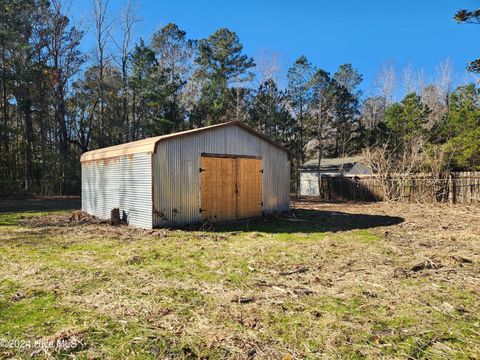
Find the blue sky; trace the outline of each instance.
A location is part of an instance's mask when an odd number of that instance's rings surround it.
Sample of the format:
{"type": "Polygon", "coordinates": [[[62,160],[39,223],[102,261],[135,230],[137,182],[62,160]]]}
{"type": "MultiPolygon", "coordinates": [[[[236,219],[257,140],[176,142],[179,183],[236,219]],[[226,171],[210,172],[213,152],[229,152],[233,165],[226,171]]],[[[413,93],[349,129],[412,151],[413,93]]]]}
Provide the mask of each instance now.
{"type": "MultiPolygon", "coordinates": [[[[480,48],[478,41],[480,34],[480,25],[459,25],[451,19],[457,9],[462,8],[474,9],[480,6],[480,0],[404,0],[400,1],[378,0],[316,0],[305,0],[289,1],[285,0],[201,1],[170,1],[138,0],[141,23],[137,25],[136,36],[149,40],[153,31],[170,22],[174,22],[187,32],[190,37],[196,39],[206,37],[220,27],[226,27],[236,32],[244,45],[246,55],[254,56],[263,51],[277,52],[285,69],[299,56],[304,54],[317,66],[333,73],[340,64],[351,63],[365,76],[363,87],[367,93],[372,93],[375,76],[382,64],[392,63],[399,69],[409,64],[416,68],[424,70],[427,79],[434,74],[435,69],[442,60],[450,59],[454,68],[454,76],[457,83],[473,79],[464,72],[466,62],[480,57],[480,48]]],[[[85,24],[89,22],[90,1],[73,0],[72,11],[75,17],[85,24]]],[[[114,19],[123,4],[121,0],[110,0],[110,13],[114,19]]],[[[87,36],[83,44],[84,48],[92,48],[91,38],[87,36]]]]}

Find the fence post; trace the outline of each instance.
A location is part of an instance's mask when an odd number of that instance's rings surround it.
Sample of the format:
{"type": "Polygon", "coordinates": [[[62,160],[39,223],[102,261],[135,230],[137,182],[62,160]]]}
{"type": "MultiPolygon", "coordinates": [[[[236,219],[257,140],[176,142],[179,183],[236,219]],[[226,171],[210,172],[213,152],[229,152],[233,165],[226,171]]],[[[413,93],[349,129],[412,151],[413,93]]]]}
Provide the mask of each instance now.
{"type": "Polygon", "coordinates": [[[450,205],[451,204],[455,204],[456,200],[455,195],[455,179],[452,173],[450,172],[448,176],[449,186],[449,193],[448,197],[450,205]]]}

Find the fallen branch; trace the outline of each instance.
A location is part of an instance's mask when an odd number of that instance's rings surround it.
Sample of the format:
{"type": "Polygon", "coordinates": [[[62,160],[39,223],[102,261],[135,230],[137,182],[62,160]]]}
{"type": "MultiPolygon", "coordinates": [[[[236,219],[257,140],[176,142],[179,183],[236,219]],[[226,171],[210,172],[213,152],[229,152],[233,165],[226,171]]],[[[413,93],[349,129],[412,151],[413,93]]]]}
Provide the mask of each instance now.
{"type": "Polygon", "coordinates": [[[411,267],[410,270],[414,272],[417,272],[426,269],[438,269],[442,267],[442,264],[434,262],[434,261],[430,259],[426,259],[426,260],[411,267]]]}
{"type": "Polygon", "coordinates": [[[242,304],[250,303],[255,301],[256,300],[252,297],[243,297],[241,296],[237,298],[232,300],[232,302],[236,302],[242,304]]]}
{"type": "Polygon", "coordinates": [[[308,268],[304,267],[300,267],[295,269],[283,272],[280,272],[280,275],[285,276],[294,274],[299,273],[304,273],[308,271],[308,268]]]}
{"type": "Polygon", "coordinates": [[[298,295],[309,295],[314,293],[314,291],[308,288],[297,288],[293,289],[293,292],[298,295]]]}

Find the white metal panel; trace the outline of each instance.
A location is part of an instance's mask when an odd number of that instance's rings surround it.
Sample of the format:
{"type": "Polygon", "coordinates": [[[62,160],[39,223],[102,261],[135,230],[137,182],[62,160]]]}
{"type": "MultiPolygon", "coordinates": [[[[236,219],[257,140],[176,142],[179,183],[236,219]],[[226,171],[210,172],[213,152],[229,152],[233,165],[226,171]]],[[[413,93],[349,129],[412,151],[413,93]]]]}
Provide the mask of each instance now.
{"type": "Polygon", "coordinates": [[[120,186],[119,175],[120,171],[119,158],[102,161],[82,164],[82,210],[88,213],[103,219],[109,219],[111,208],[119,207],[119,190],[120,186]]]}
{"type": "Polygon", "coordinates": [[[127,157],[120,157],[120,165],[122,178],[120,184],[120,198],[119,205],[121,216],[124,216],[128,224],[138,227],[145,228],[152,228],[152,176],[151,155],[146,153],[142,153],[127,157]]]}
{"type": "Polygon", "coordinates": [[[82,163],[82,210],[102,219],[109,219],[111,210],[119,207],[121,216],[125,218],[129,225],[145,228],[152,228],[152,176],[151,155],[146,153],[140,153],[116,158],[82,163]]]}

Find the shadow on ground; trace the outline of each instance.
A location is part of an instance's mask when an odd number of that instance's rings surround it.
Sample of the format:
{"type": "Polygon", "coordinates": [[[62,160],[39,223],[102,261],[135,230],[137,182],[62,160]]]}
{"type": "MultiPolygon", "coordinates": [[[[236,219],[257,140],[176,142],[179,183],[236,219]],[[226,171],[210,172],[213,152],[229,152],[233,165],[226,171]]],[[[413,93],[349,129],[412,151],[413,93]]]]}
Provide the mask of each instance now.
{"type": "MultiPolygon", "coordinates": [[[[213,231],[255,231],[271,233],[302,233],[325,232],[335,232],[397,225],[403,222],[404,218],[383,215],[357,214],[327,210],[304,208],[300,206],[294,209],[288,214],[281,214],[255,219],[219,224],[203,224],[200,230],[213,231]]],[[[38,199],[14,200],[0,200],[0,213],[56,211],[67,210],[77,210],[81,207],[80,198],[40,198],[38,199]]],[[[30,227],[53,226],[72,226],[68,218],[35,225],[31,223],[30,227]]],[[[18,220],[10,220],[0,225],[16,225],[18,220]]],[[[199,230],[198,224],[184,228],[186,230],[199,230]]],[[[99,226],[109,227],[111,225],[98,223],[99,226]]]]}
{"type": "Polygon", "coordinates": [[[359,229],[365,229],[396,225],[404,222],[404,218],[384,215],[354,214],[336,211],[305,209],[292,209],[291,214],[281,215],[259,219],[255,219],[223,224],[217,224],[212,226],[211,230],[218,231],[256,231],[272,233],[295,233],[300,232],[304,233],[321,232],[335,232],[359,229]]]}

